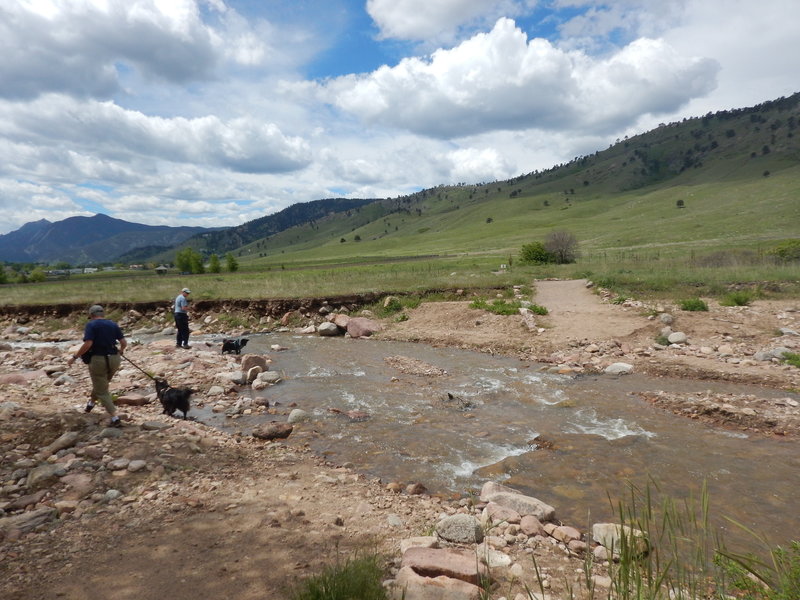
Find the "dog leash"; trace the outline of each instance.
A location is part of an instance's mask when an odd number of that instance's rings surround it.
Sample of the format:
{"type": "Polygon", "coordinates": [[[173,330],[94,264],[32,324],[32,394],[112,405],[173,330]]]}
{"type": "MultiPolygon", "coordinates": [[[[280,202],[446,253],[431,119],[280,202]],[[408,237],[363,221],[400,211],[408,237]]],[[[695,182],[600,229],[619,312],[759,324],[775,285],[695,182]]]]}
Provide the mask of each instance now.
{"type": "Polygon", "coordinates": [[[128,362],[147,376],[151,379],[155,381],[157,379],[156,378],[147,372],[131,360],[124,354],[121,354],[121,357],[128,361],[128,362]]]}

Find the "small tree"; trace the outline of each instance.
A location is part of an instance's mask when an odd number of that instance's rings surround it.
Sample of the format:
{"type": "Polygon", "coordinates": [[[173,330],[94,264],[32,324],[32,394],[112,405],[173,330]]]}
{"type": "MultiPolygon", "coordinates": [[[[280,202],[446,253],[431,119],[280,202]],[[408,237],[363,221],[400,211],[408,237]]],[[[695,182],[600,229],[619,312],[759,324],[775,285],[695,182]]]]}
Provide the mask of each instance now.
{"type": "Polygon", "coordinates": [[[225,256],[227,270],[232,273],[237,271],[239,267],[238,262],[232,253],[228,252],[225,256]]]}
{"type": "Polygon", "coordinates": [[[44,271],[43,271],[41,267],[37,267],[29,274],[29,282],[44,282],[46,279],[46,275],[44,271]]]}
{"type": "Polygon", "coordinates": [[[205,272],[204,262],[201,254],[196,251],[192,251],[191,260],[191,266],[190,271],[194,274],[201,274],[205,272]]]}
{"type": "Polygon", "coordinates": [[[565,230],[550,232],[546,238],[544,243],[544,247],[547,252],[554,257],[554,261],[560,264],[572,263],[577,259],[578,253],[578,241],[574,234],[565,230]]]}
{"type": "Polygon", "coordinates": [[[221,273],[221,266],[219,258],[216,254],[211,254],[209,261],[209,272],[214,273],[221,273]]]}
{"type": "Polygon", "coordinates": [[[683,208],[685,207],[685,203],[683,199],[678,199],[676,202],[677,209],[678,208],[683,208]]]}
{"type": "Polygon", "coordinates": [[[203,273],[205,270],[203,263],[203,259],[201,254],[193,248],[188,247],[180,250],[176,253],[175,263],[179,271],[191,273],[203,273]]]}
{"type": "Polygon", "coordinates": [[[180,272],[191,272],[191,260],[192,248],[183,248],[176,253],[175,264],[180,272]]]}

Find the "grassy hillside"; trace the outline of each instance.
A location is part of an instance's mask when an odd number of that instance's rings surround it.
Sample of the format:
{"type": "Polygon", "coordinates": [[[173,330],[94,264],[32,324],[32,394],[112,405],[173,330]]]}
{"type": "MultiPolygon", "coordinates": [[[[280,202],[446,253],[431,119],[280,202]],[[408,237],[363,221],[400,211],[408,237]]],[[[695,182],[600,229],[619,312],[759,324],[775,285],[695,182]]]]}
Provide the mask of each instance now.
{"type": "Polygon", "coordinates": [[[781,240],[797,237],[800,230],[800,139],[794,134],[800,119],[800,93],[790,97],[748,109],[718,113],[663,126],[645,134],[622,140],[605,150],[541,172],[533,172],[511,180],[477,185],[441,186],[401,198],[381,201],[305,223],[246,244],[234,252],[246,267],[261,268],[312,263],[355,262],[370,259],[427,255],[486,254],[502,259],[517,254],[521,244],[543,238],[552,230],[565,229],[577,235],[584,256],[625,252],[646,252],[660,256],[685,256],[708,251],[746,249],[760,252],[781,240]]]}

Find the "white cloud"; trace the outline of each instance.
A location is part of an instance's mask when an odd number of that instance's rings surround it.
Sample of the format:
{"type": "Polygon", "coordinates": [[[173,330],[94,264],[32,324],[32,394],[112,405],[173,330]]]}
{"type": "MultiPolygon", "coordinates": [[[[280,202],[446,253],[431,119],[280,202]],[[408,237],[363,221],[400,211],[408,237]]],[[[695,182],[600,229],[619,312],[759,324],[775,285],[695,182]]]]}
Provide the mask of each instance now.
{"type": "Polygon", "coordinates": [[[90,212],[85,211],[65,193],[55,188],[45,185],[0,178],[0,221],[5,224],[0,233],[5,233],[17,229],[26,223],[46,219],[53,222],[77,215],[90,216],[90,212]]]}
{"type": "Polygon", "coordinates": [[[519,173],[517,165],[513,164],[508,157],[503,156],[496,148],[476,148],[469,147],[451,151],[441,158],[449,167],[449,176],[447,180],[453,182],[465,182],[469,183],[493,181],[499,179],[506,179],[519,173]]]}
{"type": "MultiPolygon", "coordinates": [[[[203,164],[243,172],[261,173],[290,171],[302,168],[310,161],[309,146],[302,138],[284,135],[275,123],[266,123],[251,117],[240,117],[225,121],[213,115],[190,119],[182,117],[168,118],[148,116],[136,111],[126,110],[111,102],[79,101],[65,96],[49,95],[25,104],[0,102],[0,134],[21,144],[40,145],[56,150],[53,159],[60,161],[70,153],[86,157],[71,161],[74,167],[91,166],[96,162],[91,158],[99,156],[105,161],[145,160],[149,162],[159,160],[181,163],[203,164]]],[[[89,177],[95,174],[87,172],[81,175],[89,177]]]]}
{"type": "Polygon", "coordinates": [[[394,67],[382,67],[369,75],[343,77],[328,85],[333,103],[368,122],[406,129],[421,135],[454,138],[493,130],[522,129],[611,131],[632,123],[643,113],[662,114],[676,109],[693,98],[713,90],[718,65],[711,59],[681,55],[661,40],[639,39],[607,59],[596,59],[578,51],[565,52],[543,39],[530,39],[510,19],[499,19],[491,32],[478,34],[450,50],[437,50],[429,60],[407,58],[394,67]]]}
{"type": "Polygon", "coordinates": [[[108,97],[120,91],[120,63],[139,70],[147,77],[179,83],[210,77],[218,60],[219,36],[201,21],[196,3],[192,0],[171,0],[165,3],[154,0],[99,1],[81,0],[54,0],[33,3],[22,0],[8,0],[0,6],[0,53],[4,58],[0,63],[0,95],[7,98],[30,99],[44,93],[59,91],[77,96],[108,97]]]}
{"type": "Polygon", "coordinates": [[[429,43],[445,43],[453,41],[464,26],[488,26],[501,16],[512,17],[520,14],[536,4],[535,0],[437,0],[433,2],[429,0],[367,0],[366,9],[378,27],[382,38],[418,41],[429,43]]]}
{"type": "Polygon", "coordinates": [[[293,204],[330,196],[390,197],[443,183],[492,181],[551,166],[608,146],[609,141],[680,117],[753,104],[797,91],[800,55],[796,32],[800,6],[795,0],[613,0],[369,0],[310,0],[300,4],[235,0],[0,0],[0,234],[42,217],[52,220],[100,211],[119,218],[150,224],[236,225],[293,204]],[[363,60],[347,72],[351,55],[372,51],[387,66],[366,74],[363,60]],[[334,79],[309,79],[304,72],[325,73],[323,65],[336,63],[335,72],[354,74],[334,79]],[[411,53],[409,41],[426,50],[411,53]],[[366,5],[369,14],[351,12],[366,5]],[[320,54],[331,47],[340,54],[320,54]]]}

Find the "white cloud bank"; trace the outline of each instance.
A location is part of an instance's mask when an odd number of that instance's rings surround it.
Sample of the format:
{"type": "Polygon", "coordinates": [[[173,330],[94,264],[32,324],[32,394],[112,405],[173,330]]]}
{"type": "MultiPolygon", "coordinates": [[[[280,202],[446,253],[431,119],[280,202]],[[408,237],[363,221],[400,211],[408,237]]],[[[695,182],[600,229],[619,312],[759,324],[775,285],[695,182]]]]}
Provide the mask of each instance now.
{"type": "Polygon", "coordinates": [[[226,0],[5,0],[0,3],[0,224],[2,234],[33,220],[99,212],[148,224],[236,225],[298,202],[333,196],[387,197],[445,183],[505,179],[606,147],[612,139],[688,115],[749,105],[797,91],[800,47],[796,33],[800,4],[794,0],[621,0],[609,3],[598,0],[371,0],[357,4],[347,0],[310,0],[289,9],[281,3],[226,0]],[[402,57],[365,74],[315,79],[303,76],[314,60],[347,64],[348,54],[325,55],[326,44],[335,49],[338,38],[365,33],[335,29],[358,21],[352,11],[373,25],[373,46],[358,51],[406,52],[402,57]]]}
{"type": "Polygon", "coordinates": [[[643,114],[667,114],[694,98],[714,90],[719,64],[712,59],[680,55],[662,40],[639,39],[608,58],[596,59],[578,51],[563,51],[542,38],[530,40],[510,19],[501,18],[490,32],[478,34],[450,50],[437,50],[429,59],[407,58],[395,67],[384,67],[366,76],[346,76],[328,85],[334,104],[366,121],[408,130],[418,134],[446,138],[454,138],[501,129],[569,130],[600,133],[609,133],[632,124],[643,114]]]}

